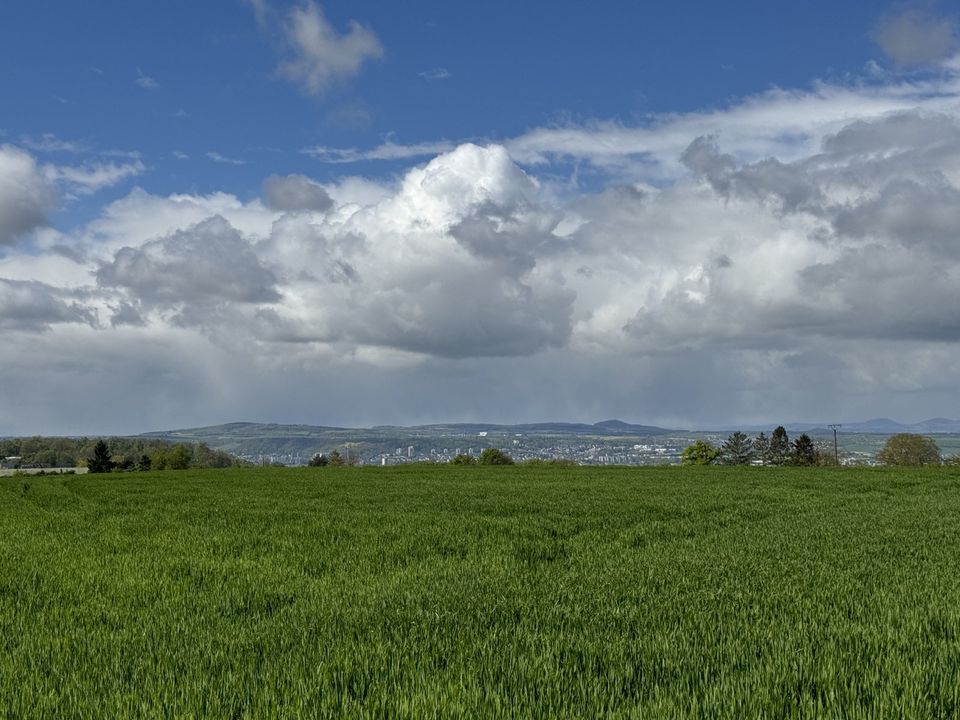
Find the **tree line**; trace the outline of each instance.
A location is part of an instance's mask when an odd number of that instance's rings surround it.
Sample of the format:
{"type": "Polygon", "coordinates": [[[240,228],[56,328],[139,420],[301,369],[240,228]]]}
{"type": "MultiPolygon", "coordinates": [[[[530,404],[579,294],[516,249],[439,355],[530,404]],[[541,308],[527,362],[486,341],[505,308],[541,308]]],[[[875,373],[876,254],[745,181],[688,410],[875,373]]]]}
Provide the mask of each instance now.
{"type": "Polygon", "coordinates": [[[354,452],[351,448],[346,448],[342,454],[337,448],[328,455],[321,453],[314,454],[308,463],[309,467],[352,467],[358,465],[360,460],[359,455],[354,452]]]}
{"type": "Polygon", "coordinates": [[[92,472],[230,467],[244,463],[225,452],[212,449],[205,444],[175,443],[161,440],[136,438],[111,438],[109,444],[103,439],[50,437],[15,438],[0,440],[0,459],[17,458],[4,463],[11,468],[58,468],[87,467],[92,472]],[[97,458],[105,464],[89,464],[97,458]]]}
{"type": "MultiPolygon", "coordinates": [[[[513,465],[518,464],[514,458],[499,448],[492,447],[483,449],[478,458],[468,454],[459,454],[449,461],[449,464],[462,466],[479,465],[513,465]]],[[[526,467],[564,467],[578,465],[574,460],[557,458],[552,459],[532,458],[521,461],[519,465],[526,467]]]]}
{"type": "Polygon", "coordinates": [[[737,465],[762,465],[779,466],[790,465],[809,466],[821,464],[836,464],[832,451],[828,454],[817,447],[811,437],[805,433],[791,441],[784,427],[779,425],[769,437],[762,432],[753,439],[741,431],[734,432],[718,447],[705,440],[697,440],[683,451],[680,462],[685,465],[707,465],[714,464],[737,465]]]}
{"type": "Polygon", "coordinates": [[[106,442],[101,439],[95,444],[92,454],[86,458],[85,464],[92,473],[117,471],[124,472],[135,471],[144,472],[154,470],[176,470],[235,467],[248,464],[223,451],[211,449],[204,443],[173,443],[165,442],[151,447],[138,455],[134,452],[114,456],[106,442]]]}
{"type": "MultiPolygon", "coordinates": [[[[835,447],[817,443],[805,432],[791,442],[784,426],[778,426],[768,438],[763,432],[753,438],[740,431],[734,432],[718,447],[705,440],[697,440],[683,451],[680,462],[684,465],[705,465],[718,464],[729,465],[798,466],[837,465],[839,460],[835,447]]],[[[944,458],[935,442],[930,437],[909,433],[899,433],[889,437],[877,457],[878,462],[885,465],[914,466],[943,464],[960,465],[960,456],[944,458]]]]}
{"type": "MultiPolygon", "coordinates": [[[[808,466],[836,466],[839,462],[837,448],[831,443],[815,441],[805,432],[792,441],[783,426],[778,426],[769,437],[763,432],[752,438],[740,431],[732,433],[719,447],[706,440],[696,440],[682,452],[681,465],[713,465],[808,466]]],[[[877,456],[878,462],[885,465],[905,465],[912,466],[946,464],[960,466],[960,456],[943,457],[938,446],[931,438],[919,434],[901,433],[890,436],[877,456]]],[[[487,448],[477,457],[461,453],[448,462],[452,465],[516,465],[512,456],[497,448],[487,448]]],[[[359,465],[359,456],[348,448],[342,454],[336,450],[327,455],[320,453],[314,455],[307,465],[315,467],[339,467],[359,465]]],[[[541,466],[576,465],[576,461],[564,459],[530,459],[519,463],[525,466],[541,466]]]]}

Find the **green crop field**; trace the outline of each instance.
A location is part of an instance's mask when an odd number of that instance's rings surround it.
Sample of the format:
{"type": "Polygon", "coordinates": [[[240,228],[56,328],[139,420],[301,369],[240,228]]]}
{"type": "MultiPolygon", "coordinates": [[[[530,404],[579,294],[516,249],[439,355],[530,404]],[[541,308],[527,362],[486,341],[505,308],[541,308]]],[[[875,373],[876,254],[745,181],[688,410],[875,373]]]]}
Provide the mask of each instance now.
{"type": "Polygon", "coordinates": [[[0,718],[597,717],[956,717],[960,712],[960,472],[948,470],[665,468],[661,469],[411,467],[378,469],[241,469],[90,476],[0,478],[0,718]]]}

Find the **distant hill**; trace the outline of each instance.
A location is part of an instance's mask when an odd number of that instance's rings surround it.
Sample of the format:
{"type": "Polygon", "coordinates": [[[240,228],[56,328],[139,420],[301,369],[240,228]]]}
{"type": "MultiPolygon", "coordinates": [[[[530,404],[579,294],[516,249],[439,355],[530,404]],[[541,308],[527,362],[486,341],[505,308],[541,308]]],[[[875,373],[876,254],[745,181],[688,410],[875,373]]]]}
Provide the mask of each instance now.
{"type": "Polygon", "coordinates": [[[676,431],[653,426],[631,424],[618,420],[608,420],[594,424],[549,422],[510,425],[479,423],[460,423],[411,426],[377,426],[369,428],[344,428],[340,427],[239,422],[203,427],[145,433],[140,437],[178,442],[202,442],[213,448],[244,456],[267,455],[311,455],[317,452],[326,452],[349,443],[359,444],[370,450],[392,451],[399,446],[405,446],[429,439],[449,438],[451,444],[459,438],[465,446],[468,440],[475,439],[478,446],[480,433],[488,433],[488,444],[493,444],[497,436],[527,435],[577,437],[648,437],[670,434],[676,431]]]}
{"type": "Polygon", "coordinates": [[[854,424],[850,426],[852,432],[863,432],[891,434],[904,432],[928,434],[949,433],[960,433],[960,421],[943,418],[934,418],[911,424],[903,424],[884,418],[867,421],[863,423],[854,424]]]}
{"type": "MultiPolygon", "coordinates": [[[[954,420],[943,418],[934,418],[911,424],[903,424],[888,418],[876,418],[865,421],[848,423],[843,423],[839,430],[840,433],[854,433],[888,435],[899,433],[938,434],[953,434],[960,433],[960,420],[954,420]]],[[[830,432],[827,423],[794,423],[783,425],[790,432],[826,433],[830,432]]],[[[749,432],[770,431],[770,426],[749,426],[738,428],[749,432]]]]}
{"type": "Polygon", "coordinates": [[[648,436],[669,434],[676,431],[654,426],[636,425],[617,420],[609,420],[593,424],[554,422],[515,424],[510,425],[498,424],[470,423],[424,425],[402,428],[408,431],[455,432],[466,433],[489,432],[512,434],[576,435],[599,436],[648,436]]]}

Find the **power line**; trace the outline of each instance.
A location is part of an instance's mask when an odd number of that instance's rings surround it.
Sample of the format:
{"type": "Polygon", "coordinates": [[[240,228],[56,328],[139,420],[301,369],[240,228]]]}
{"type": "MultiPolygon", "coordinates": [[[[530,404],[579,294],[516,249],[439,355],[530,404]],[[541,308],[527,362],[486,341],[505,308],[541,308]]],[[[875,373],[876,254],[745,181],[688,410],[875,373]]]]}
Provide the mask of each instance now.
{"type": "Polygon", "coordinates": [[[838,466],[839,466],[838,442],[837,435],[838,431],[842,426],[842,424],[829,424],[828,428],[832,430],[834,434],[835,455],[835,459],[838,466]]]}

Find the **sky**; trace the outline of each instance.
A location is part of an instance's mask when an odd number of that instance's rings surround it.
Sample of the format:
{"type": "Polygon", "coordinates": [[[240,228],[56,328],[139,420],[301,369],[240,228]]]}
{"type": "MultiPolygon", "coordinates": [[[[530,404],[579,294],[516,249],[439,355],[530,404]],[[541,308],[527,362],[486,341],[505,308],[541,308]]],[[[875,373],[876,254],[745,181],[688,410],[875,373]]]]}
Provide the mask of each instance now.
{"type": "Polygon", "coordinates": [[[849,422],[883,415],[905,422],[960,415],[960,4],[944,2],[574,2],[481,3],[282,0],[132,1],[7,0],[0,11],[0,434],[123,434],[237,421],[353,426],[465,421],[505,422],[622,420],[688,429],[796,422],[849,422]]]}

